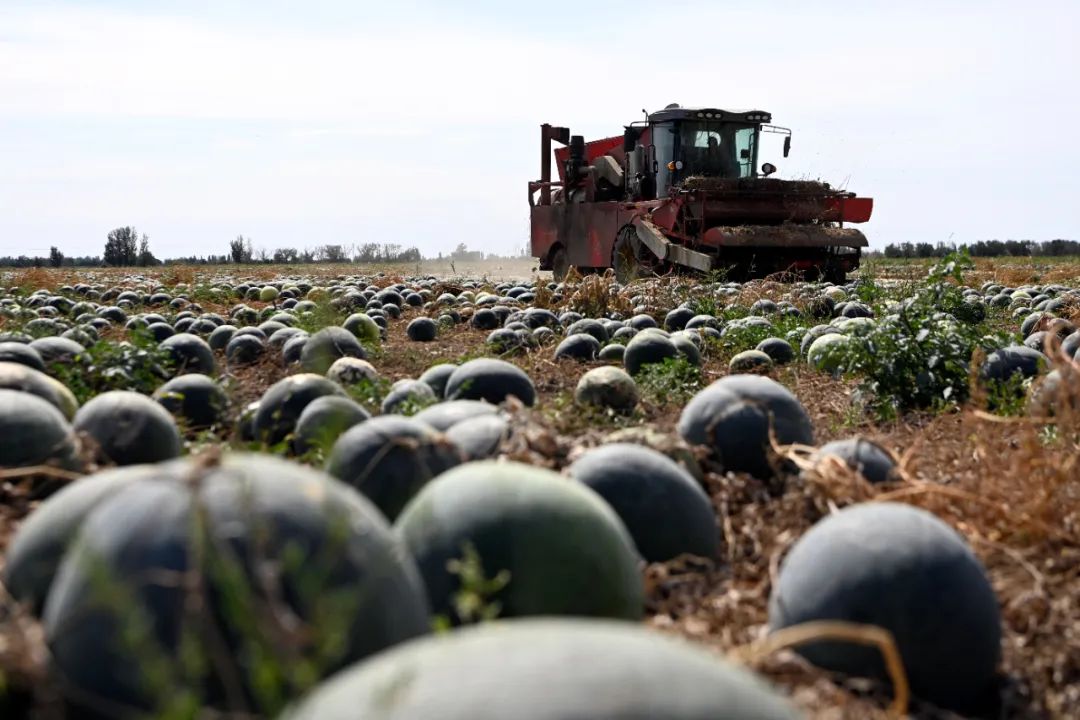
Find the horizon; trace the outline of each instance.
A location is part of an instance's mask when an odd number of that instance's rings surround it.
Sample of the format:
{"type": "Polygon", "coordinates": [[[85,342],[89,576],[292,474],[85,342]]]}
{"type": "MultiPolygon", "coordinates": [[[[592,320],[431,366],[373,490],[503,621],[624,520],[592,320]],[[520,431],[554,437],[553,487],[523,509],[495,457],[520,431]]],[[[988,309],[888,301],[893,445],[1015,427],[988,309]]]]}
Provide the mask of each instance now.
{"type": "MultiPolygon", "coordinates": [[[[416,262],[437,262],[462,261],[466,262],[534,259],[529,254],[527,245],[516,252],[482,251],[463,244],[448,252],[438,251],[433,254],[425,254],[411,246],[392,246],[404,254],[394,259],[365,259],[361,245],[333,246],[344,254],[341,259],[332,259],[320,254],[323,248],[275,248],[295,251],[299,257],[278,260],[271,249],[264,256],[257,252],[248,259],[234,261],[228,252],[222,253],[215,252],[167,257],[153,255],[153,246],[149,246],[153,264],[182,264],[188,262],[213,265],[296,265],[319,264],[410,264],[416,262]],[[405,258],[411,251],[421,252],[418,256],[405,258]]],[[[883,247],[871,247],[864,250],[863,257],[935,259],[944,257],[952,253],[967,251],[971,257],[1036,257],[1043,258],[1080,257],[1080,239],[1054,238],[1043,241],[1028,239],[988,239],[959,244],[942,241],[935,243],[891,243],[883,247]],[[1065,248],[1053,248],[1057,243],[1065,243],[1065,248]]],[[[57,246],[51,246],[46,252],[33,255],[0,255],[0,268],[46,267],[54,249],[61,253],[61,264],[52,267],[77,268],[114,267],[104,261],[102,252],[85,255],[70,255],[57,246]]],[[[146,266],[140,258],[132,263],[122,264],[118,267],[146,266]]]]}
{"type": "Polygon", "coordinates": [[[789,1],[724,9],[700,1],[665,4],[677,41],[643,37],[640,22],[650,3],[548,4],[543,13],[527,13],[490,2],[459,3],[453,8],[423,0],[372,9],[330,0],[295,9],[285,2],[156,3],[153,11],[132,0],[73,2],[14,0],[0,10],[0,159],[0,256],[45,256],[53,245],[69,256],[100,255],[110,229],[131,225],[148,235],[158,258],[225,254],[236,235],[250,236],[256,249],[390,243],[417,247],[424,256],[446,255],[461,243],[488,254],[513,255],[528,242],[527,182],[538,178],[538,127],[543,122],[567,125],[590,140],[619,133],[623,125],[667,104],[762,107],[795,131],[791,157],[764,153],[785,178],[819,178],[875,199],[875,216],[863,227],[874,251],[898,243],[1074,239],[1080,237],[1080,219],[1070,187],[1080,151],[1053,127],[1069,127],[1080,109],[1080,93],[1069,79],[1080,58],[1071,38],[1080,7],[1064,2],[1029,2],[1021,11],[1004,2],[910,3],[900,7],[854,7],[834,2],[812,8],[789,1]],[[641,61],[626,61],[626,37],[640,38],[641,61]]]}

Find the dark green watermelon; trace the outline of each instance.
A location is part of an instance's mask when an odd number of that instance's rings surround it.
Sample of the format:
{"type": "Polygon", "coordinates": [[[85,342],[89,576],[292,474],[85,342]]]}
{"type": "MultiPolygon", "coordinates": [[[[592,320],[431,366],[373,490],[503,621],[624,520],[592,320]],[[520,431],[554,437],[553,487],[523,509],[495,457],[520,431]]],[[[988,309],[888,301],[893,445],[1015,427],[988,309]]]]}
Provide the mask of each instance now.
{"type": "Polygon", "coordinates": [[[570,615],[638,619],[643,612],[643,588],[637,551],[627,530],[613,510],[593,491],[545,469],[511,462],[482,461],[458,466],[427,484],[401,514],[395,525],[421,569],[433,608],[457,621],[453,599],[459,588],[459,578],[448,570],[447,562],[464,557],[467,546],[476,550],[488,578],[507,570],[510,582],[496,596],[504,617],[536,615],[570,615]]]}
{"type": "Polygon", "coordinates": [[[703,648],[633,625],[609,621],[566,619],[533,619],[495,622],[410,642],[346,670],[323,684],[283,720],[568,720],[794,720],[801,716],[781,695],[749,671],[725,661],[703,648]]]}

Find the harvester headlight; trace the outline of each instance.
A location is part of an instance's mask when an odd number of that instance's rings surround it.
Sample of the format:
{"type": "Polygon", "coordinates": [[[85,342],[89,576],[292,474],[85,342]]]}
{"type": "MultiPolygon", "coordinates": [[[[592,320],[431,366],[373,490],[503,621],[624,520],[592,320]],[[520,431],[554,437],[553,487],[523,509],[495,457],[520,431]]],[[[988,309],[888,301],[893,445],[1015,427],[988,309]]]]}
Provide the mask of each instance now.
{"type": "Polygon", "coordinates": [[[700,112],[698,112],[697,115],[698,118],[704,117],[704,113],[700,112]]]}
{"type": "Polygon", "coordinates": [[[706,118],[713,118],[714,116],[714,114],[710,112],[705,113],[705,115],[706,118]]]}

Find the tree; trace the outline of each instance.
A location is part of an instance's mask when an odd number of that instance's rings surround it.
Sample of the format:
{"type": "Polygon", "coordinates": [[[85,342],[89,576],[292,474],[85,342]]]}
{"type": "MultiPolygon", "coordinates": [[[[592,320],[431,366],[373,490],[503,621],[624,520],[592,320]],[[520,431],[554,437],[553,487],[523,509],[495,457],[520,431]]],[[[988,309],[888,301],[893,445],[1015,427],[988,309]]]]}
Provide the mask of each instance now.
{"type": "Polygon", "coordinates": [[[450,258],[455,260],[476,261],[483,260],[484,256],[482,251],[469,250],[465,243],[459,243],[455,249],[450,255],[450,258]]]}
{"type": "Polygon", "coordinates": [[[130,266],[135,265],[138,259],[137,245],[138,241],[135,228],[130,226],[115,229],[108,234],[103,258],[106,265],[115,266],[130,266]]]}
{"type": "Polygon", "coordinates": [[[410,247],[400,252],[397,259],[400,262],[419,262],[422,260],[422,256],[418,248],[414,247],[410,247]]]}
{"type": "Polygon", "coordinates": [[[322,261],[330,263],[337,263],[348,262],[348,256],[344,248],[340,245],[328,245],[320,246],[318,251],[322,261]]]}
{"type": "Polygon", "coordinates": [[[251,263],[254,255],[251,240],[250,238],[245,239],[242,235],[238,235],[236,239],[230,243],[230,257],[233,262],[238,264],[245,263],[251,263]]]}
{"type": "Polygon", "coordinates": [[[238,236],[236,239],[230,242],[230,256],[233,262],[238,264],[243,262],[244,248],[243,236],[238,236]]]}
{"type": "Polygon", "coordinates": [[[359,248],[355,257],[355,262],[362,263],[373,263],[379,261],[381,253],[381,248],[377,243],[370,242],[362,244],[359,248]]]}
{"type": "Polygon", "coordinates": [[[295,248],[279,248],[274,251],[273,258],[273,262],[279,264],[288,264],[296,262],[299,254],[295,248]]]}
{"type": "Polygon", "coordinates": [[[54,246],[50,248],[49,263],[51,267],[57,268],[62,266],[64,261],[65,255],[56,247],[54,246]]]}
{"type": "Polygon", "coordinates": [[[157,260],[149,250],[149,237],[144,233],[141,238],[140,243],[138,257],[138,265],[144,267],[158,264],[157,260]]]}

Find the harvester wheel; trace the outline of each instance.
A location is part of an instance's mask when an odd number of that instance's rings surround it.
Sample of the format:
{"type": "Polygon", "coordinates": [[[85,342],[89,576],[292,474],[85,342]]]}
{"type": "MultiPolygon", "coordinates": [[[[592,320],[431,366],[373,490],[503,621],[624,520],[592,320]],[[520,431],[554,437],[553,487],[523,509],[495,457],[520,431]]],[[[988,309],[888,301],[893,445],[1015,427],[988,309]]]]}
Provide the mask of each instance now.
{"type": "Polygon", "coordinates": [[[846,281],[846,273],[838,263],[831,263],[826,264],[822,272],[822,279],[835,285],[843,285],[846,281]]]}
{"type": "Polygon", "coordinates": [[[551,263],[553,278],[556,282],[562,282],[566,277],[569,271],[569,261],[565,248],[558,247],[553,253],[551,263]]]}
{"type": "Polygon", "coordinates": [[[613,256],[612,263],[616,279],[621,283],[627,283],[645,276],[647,272],[639,259],[641,250],[640,243],[633,228],[628,228],[620,232],[613,249],[613,256]]]}

